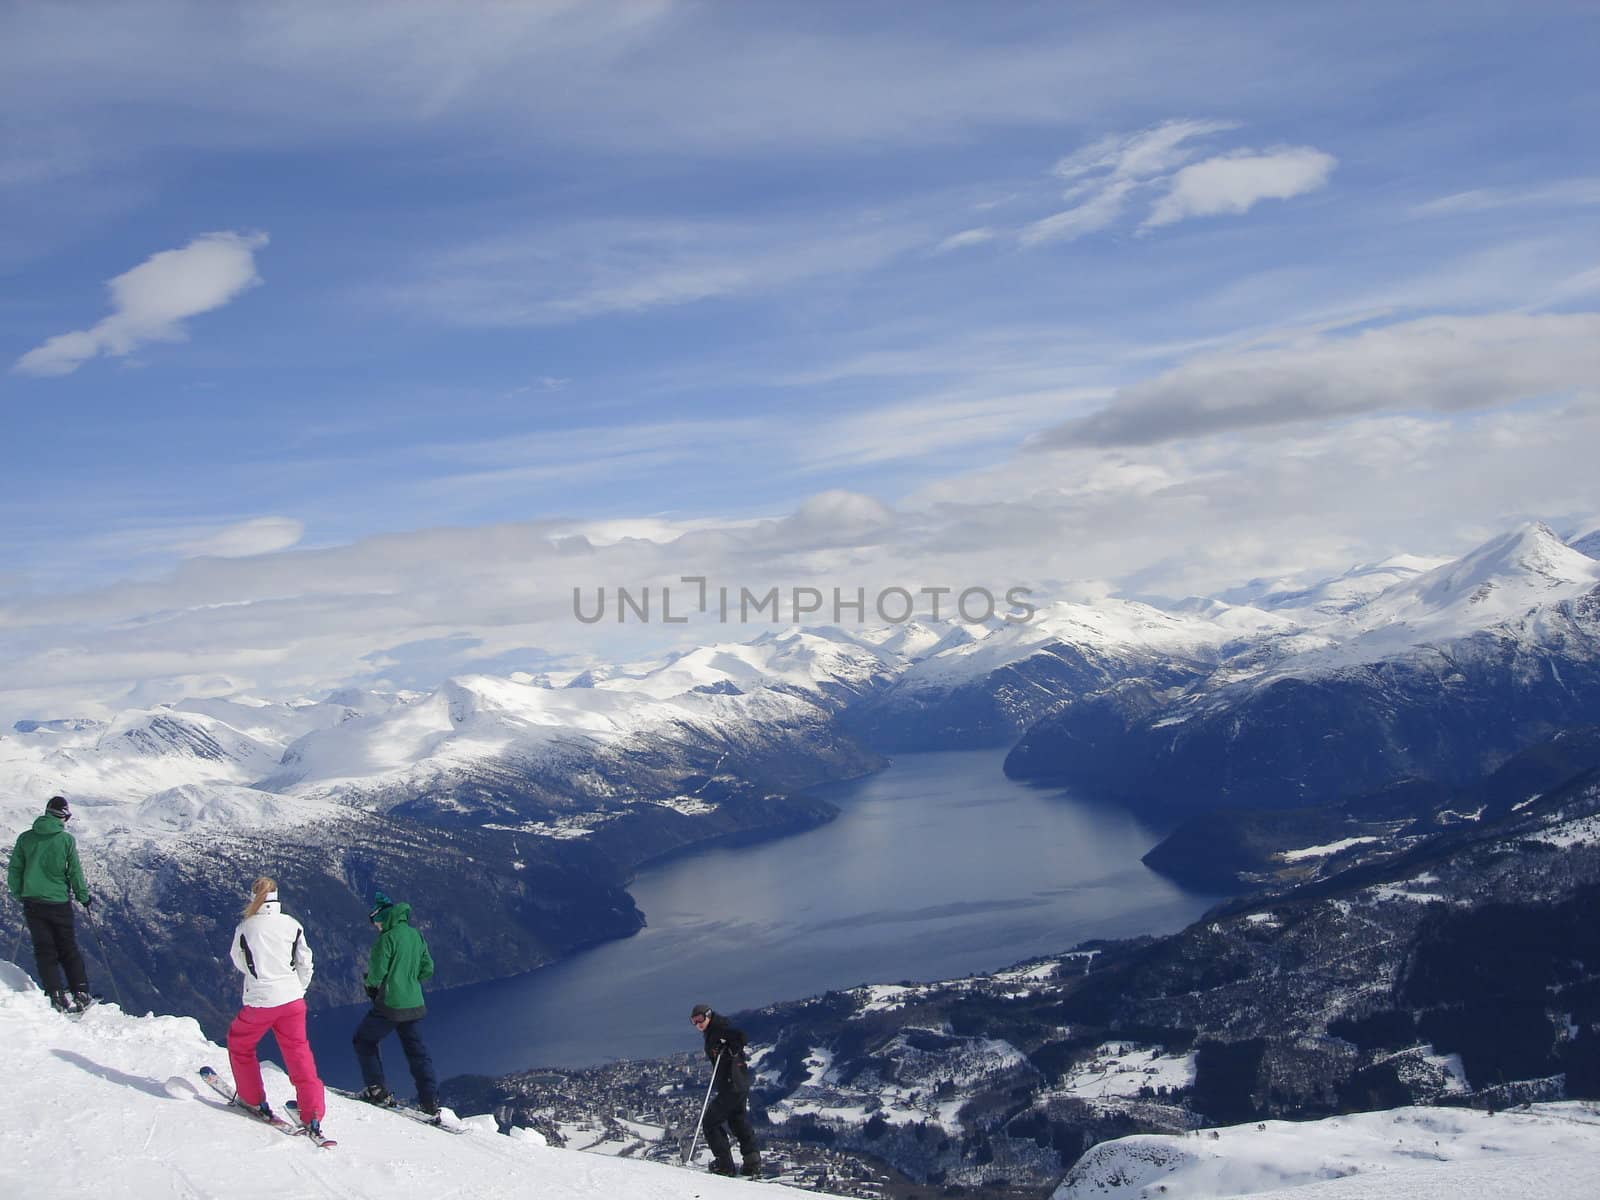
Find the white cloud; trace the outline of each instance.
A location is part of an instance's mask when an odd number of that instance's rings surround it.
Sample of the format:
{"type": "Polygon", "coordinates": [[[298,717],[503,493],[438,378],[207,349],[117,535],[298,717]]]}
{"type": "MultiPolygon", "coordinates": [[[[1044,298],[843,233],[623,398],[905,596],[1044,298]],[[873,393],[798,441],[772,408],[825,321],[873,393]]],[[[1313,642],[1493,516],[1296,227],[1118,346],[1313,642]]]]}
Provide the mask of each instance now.
{"type": "Polygon", "coordinates": [[[906,403],[883,406],[832,420],[827,439],[796,439],[796,455],[811,470],[910,460],[924,461],[948,454],[968,461],[981,450],[1015,446],[1027,434],[1067,413],[1104,400],[1109,393],[1103,387],[1000,393],[991,390],[965,398],[926,396],[906,403]]]}
{"type": "Polygon", "coordinates": [[[1399,553],[1456,554],[1526,518],[1565,521],[1594,511],[1600,483],[1585,464],[1600,436],[1600,409],[1543,404],[1470,414],[1378,415],[1356,418],[1336,428],[1302,427],[1270,438],[1213,436],[1178,442],[1114,448],[1083,446],[1023,455],[1001,465],[941,481],[901,500],[899,510],[939,513],[943,545],[969,544],[974,568],[988,557],[1028,564],[1035,575],[1102,576],[1128,587],[1177,596],[1215,591],[1254,577],[1308,572],[1321,577],[1399,553]]]}
{"type": "Polygon", "coordinates": [[[1159,200],[1141,228],[1148,229],[1168,225],[1191,217],[1244,213],[1263,199],[1286,199],[1324,187],[1338,161],[1330,154],[1308,147],[1292,147],[1265,153],[1240,151],[1187,166],[1177,172],[1166,195],[1159,200]]]}
{"type": "Polygon", "coordinates": [[[1039,446],[1090,445],[1144,445],[1225,431],[1285,425],[1375,411],[1463,411],[1568,393],[1594,396],[1600,379],[1600,313],[1533,315],[1504,313],[1477,317],[1437,316],[1336,335],[1319,334],[1261,348],[1202,356],[1154,378],[1123,388],[1103,411],[1058,427],[1038,439],[1039,446]]]}
{"type": "Polygon", "coordinates": [[[125,356],[146,343],[185,340],[184,320],[223,306],[260,281],[255,269],[254,252],[267,244],[267,235],[221,232],[201,235],[182,248],[158,252],[144,262],[107,282],[113,312],[89,329],[59,334],[21,356],[13,370],[36,376],[68,375],[97,355],[125,356]]]}
{"type": "Polygon", "coordinates": [[[1197,153],[1187,142],[1236,127],[1232,122],[1178,119],[1132,134],[1110,134],[1058,161],[1051,172],[1069,185],[1064,198],[1075,202],[1072,207],[1030,223],[1018,237],[1023,246],[1075,239],[1111,226],[1121,215],[1129,193],[1178,167],[1197,153]]]}
{"type": "Polygon", "coordinates": [[[1456,553],[1530,515],[1562,523],[1600,510],[1600,479],[1592,469],[1592,447],[1600,441],[1600,410],[1544,404],[1507,411],[1360,417],[1335,430],[1306,426],[1281,438],[1213,437],[1132,448],[1083,446],[1019,455],[984,470],[952,475],[890,505],[860,492],[824,492],[777,520],[633,518],[599,522],[525,522],[391,534],[315,550],[297,549],[242,558],[190,558],[161,577],[89,591],[0,601],[0,678],[27,684],[0,688],[0,720],[101,712],[133,696],[174,698],[220,679],[236,690],[281,697],[382,678],[382,657],[428,639],[447,639],[461,650],[439,653],[428,669],[442,676],[516,649],[622,659],[667,648],[674,639],[701,642],[758,634],[758,626],[582,626],[571,617],[571,588],[675,583],[681,575],[709,575],[713,586],[1033,586],[1053,593],[1065,580],[1095,578],[1166,595],[1215,590],[1258,576],[1337,571],[1398,553],[1456,553]]]}
{"type": "Polygon", "coordinates": [[[1134,184],[1128,180],[1115,180],[1096,191],[1092,198],[1081,204],[1030,224],[1021,233],[1019,239],[1024,246],[1032,246],[1048,242],[1071,240],[1108,227],[1121,215],[1125,199],[1134,184]]]}
{"type": "Polygon", "coordinates": [[[944,239],[934,248],[934,253],[943,253],[992,241],[996,236],[995,230],[988,227],[978,227],[959,232],[944,239]]]}
{"type": "Polygon", "coordinates": [[[1238,150],[1190,164],[1197,153],[1196,140],[1239,128],[1236,122],[1179,118],[1136,133],[1108,135],[1057,162],[1052,173],[1068,185],[1064,197],[1072,206],[1026,225],[1018,236],[1023,246],[1073,240],[1115,225],[1132,197],[1139,191],[1166,188],[1139,230],[1143,231],[1196,216],[1245,213],[1263,199],[1292,197],[1324,186],[1337,161],[1331,155],[1309,147],[1286,147],[1267,152],[1238,150]]]}
{"type": "Polygon", "coordinates": [[[728,222],[592,220],[542,228],[531,234],[488,239],[452,249],[424,264],[420,275],[388,293],[386,297],[458,324],[493,327],[554,325],[612,313],[637,312],[769,291],[823,276],[868,271],[894,256],[928,243],[920,223],[896,224],[831,218],[770,226],[728,222]]]}
{"type": "Polygon", "coordinates": [[[1064,181],[1074,183],[1089,176],[1107,174],[1114,178],[1142,179],[1168,172],[1192,158],[1195,151],[1184,144],[1193,139],[1237,128],[1235,122],[1189,119],[1174,119],[1138,133],[1109,135],[1058,161],[1052,172],[1064,181]]]}
{"type": "Polygon", "coordinates": [[[305,533],[304,523],[297,519],[279,516],[268,516],[238,522],[186,543],[179,549],[187,556],[212,556],[226,558],[240,558],[284,550],[297,545],[305,533]]]}
{"type": "Polygon", "coordinates": [[[1478,212],[1517,207],[1581,207],[1600,205],[1600,179],[1581,178],[1528,188],[1498,188],[1476,189],[1449,195],[1421,204],[1414,211],[1420,215],[1440,215],[1478,212]]]}

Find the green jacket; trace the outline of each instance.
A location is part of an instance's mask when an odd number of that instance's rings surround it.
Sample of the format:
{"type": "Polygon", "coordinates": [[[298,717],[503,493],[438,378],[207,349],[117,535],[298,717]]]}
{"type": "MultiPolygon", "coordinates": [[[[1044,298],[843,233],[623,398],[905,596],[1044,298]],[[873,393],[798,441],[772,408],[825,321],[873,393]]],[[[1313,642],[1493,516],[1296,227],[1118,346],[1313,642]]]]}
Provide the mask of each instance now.
{"type": "Polygon", "coordinates": [[[381,932],[370,953],[369,965],[364,981],[369,991],[376,989],[373,999],[376,1010],[392,1021],[406,1021],[421,1018],[426,1011],[420,982],[433,977],[434,965],[423,936],[410,926],[411,906],[406,903],[398,903],[385,910],[381,919],[381,932]]]}
{"type": "Polygon", "coordinates": [[[64,822],[56,816],[45,814],[35,819],[31,828],[18,836],[8,868],[8,885],[11,895],[20,901],[31,900],[64,903],[70,901],[69,888],[81,903],[87,904],[90,898],[73,837],[65,831],[64,822]]]}

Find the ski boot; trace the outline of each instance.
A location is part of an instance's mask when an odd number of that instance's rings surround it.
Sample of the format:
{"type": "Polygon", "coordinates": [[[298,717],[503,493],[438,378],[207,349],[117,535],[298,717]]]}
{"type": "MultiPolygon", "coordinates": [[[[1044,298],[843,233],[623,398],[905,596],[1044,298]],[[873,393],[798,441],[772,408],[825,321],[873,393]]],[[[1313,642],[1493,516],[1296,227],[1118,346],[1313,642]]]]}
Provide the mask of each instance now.
{"type": "Polygon", "coordinates": [[[752,1178],[759,1177],[762,1171],[762,1161],[759,1153],[753,1153],[744,1157],[740,1173],[744,1176],[752,1178]]]}
{"type": "Polygon", "coordinates": [[[360,1094],[360,1099],[377,1107],[397,1107],[398,1101],[383,1084],[373,1084],[364,1088],[360,1094]]]}

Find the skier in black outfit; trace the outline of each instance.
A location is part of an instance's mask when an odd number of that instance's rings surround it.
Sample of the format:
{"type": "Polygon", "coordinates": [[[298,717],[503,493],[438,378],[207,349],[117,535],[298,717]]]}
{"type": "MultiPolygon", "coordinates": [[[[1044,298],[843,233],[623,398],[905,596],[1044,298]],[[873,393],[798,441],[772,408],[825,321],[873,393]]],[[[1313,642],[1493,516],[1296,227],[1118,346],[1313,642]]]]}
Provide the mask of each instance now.
{"type": "Polygon", "coordinates": [[[704,1112],[703,1127],[708,1147],[712,1150],[715,1161],[710,1169],[717,1174],[731,1176],[738,1174],[731,1154],[729,1132],[738,1140],[742,1159],[742,1173],[753,1178],[761,1173],[761,1158],[747,1110],[750,1081],[745,1034],[705,1004],[696,1004],[692,1010],[690,1020],[703,1034],[706,1057],[714,1063],[713,1097],[704,1112]]]}

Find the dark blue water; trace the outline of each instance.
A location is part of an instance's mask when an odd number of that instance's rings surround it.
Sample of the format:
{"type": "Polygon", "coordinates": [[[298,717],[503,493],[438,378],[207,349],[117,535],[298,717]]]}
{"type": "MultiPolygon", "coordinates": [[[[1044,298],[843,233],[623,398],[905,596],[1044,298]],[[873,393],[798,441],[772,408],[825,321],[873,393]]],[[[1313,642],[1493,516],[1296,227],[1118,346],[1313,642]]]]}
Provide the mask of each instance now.
{"type": "MultiPolygon", "coordinates": [[[[425,1034],[442,1077],[464,1073],[500,1074],[536,1066],[584,1066],[614,1058],[652,1057],[694,1047],[697,1037],[686,1016],[698,1001],[728,1012],[869,982],[931,981],[1002,968],[1027,957],[1066,949],[1087,938],[1171,932],[1194,920],[1215,898],[1178,889],[1139,863],[1158,836],[1124,813],[1007,780],[1002,773],[1003,750],[906,755],[874,777],[823,792],[843,813],[825,827],[753,847],[706,850],[641,872],[630,889],[649,924],[642,932],[517,978],[429,994],[425,1034]]],[[[331,1083],[356,1082],[349,1037],[365,1006],[316,1014],[310,1022],[319,1065],[331,1083]]],[[[397,1043],[385,1047],[391,1085],[409,1090],[397,1043]]]]}

